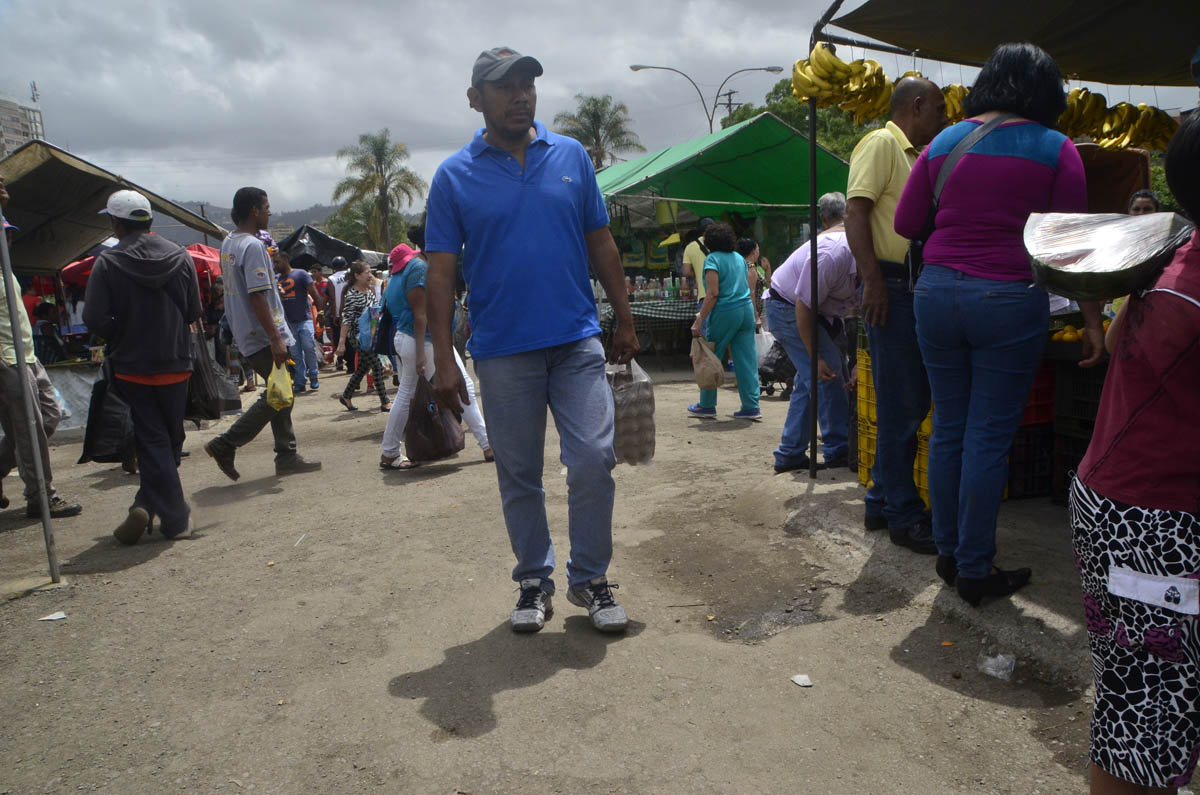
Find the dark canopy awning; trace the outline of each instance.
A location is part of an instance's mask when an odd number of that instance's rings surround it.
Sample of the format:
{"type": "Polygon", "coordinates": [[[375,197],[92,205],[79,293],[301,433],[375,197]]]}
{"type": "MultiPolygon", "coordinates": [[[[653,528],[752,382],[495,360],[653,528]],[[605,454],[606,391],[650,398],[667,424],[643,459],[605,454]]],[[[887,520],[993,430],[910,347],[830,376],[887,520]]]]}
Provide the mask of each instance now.
{"type": "Polygon", "coordinates": [[[1088,81],[1124,85],[1194,85],[1188,66],[1200,42],[1200,3],[1196,0],[1157,0],[1151,3],[1122,0],[1043,0],[1039,2],[1004,4],[974,0],[869,0],[863,6],[834,20],[833,25],[912,51],[927,59],[971,63],[982,62],[998,44],[1015,41],[1031,41],[1052,54],[1065,76],[1088,81]]]}
{"type": "Polygon", "coordinates": [[[123,178],[44,141],[36,140],[27,143],[0,162],[0,174],[10,195],[10,201],[4,212],[9,221],[19,227],[11,251],[14,270],[55,272],[111,235],[108,217],[99,214],[105,207],[110,194],[121,189],[135,190],[146,196],[153,209],[157,223],[165,216],[199,232],[221,239],[227,234],[224,229],[202,217],[123,178]]]}

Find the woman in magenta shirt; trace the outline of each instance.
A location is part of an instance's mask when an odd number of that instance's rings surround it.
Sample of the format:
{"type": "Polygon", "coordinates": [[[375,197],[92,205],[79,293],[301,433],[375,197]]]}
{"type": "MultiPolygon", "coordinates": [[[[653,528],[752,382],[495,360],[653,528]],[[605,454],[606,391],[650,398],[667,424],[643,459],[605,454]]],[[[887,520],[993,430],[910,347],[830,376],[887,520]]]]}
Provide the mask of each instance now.
{"type": "MultiPolygon", "coordinates": [[[[1092,439],[1071,488],[1070,513],[1077,563],[1083,583],[1086,625],[1092,654],[1096,693],[1091,735],[1092,793],[1173,792],[1189,783],[1200,754],[1200,638],[1196,618],[1200,606],[1200,233],[1194,233],[1148,291],[1130,296],[1110,328],[1107,341],[1112,354],[1092,439]]],[[[1200,114],[1192,114],[1175,135],[1166,154],[1167,181],[1176,199],[1194,220],[1200,217],[1200,114]]]]}
{"type": "MultiPolygon", "coordinates": [[[[1032,44],[1007,44],[997,47],[984,66],[965,103],[969,118],[940,132],[917,159],[893,220],[897,233],[910,240],[923,234],[932,204],[933,187],[945,158],[967,134],[1002,113],[1014,115],[980,140],[957,162],[942,191],[932,233],[924,248],[925,266],[913,293],[918,340],[929,379],[934,408],[929,475],[934,540],[938,548],[937,573],[969,603],[977,606],[984,597],[1004,597],[1029,582],[1031,570],[1004,571],[994,567],[996,520],[1008,475],[1007,459],[1047,338],[1049,311],[1047,293],[1034,285],[1021,233],[1032,212],[1086,212],[1087,194],[1082,162],[1072,142],[1052,127],[1065,107],[1062,76],[1052,58],[1032,44]]],[[[1103,342],[1098,305],[1088,307],[1087,365],[1099,361],[1103,342]]]]}

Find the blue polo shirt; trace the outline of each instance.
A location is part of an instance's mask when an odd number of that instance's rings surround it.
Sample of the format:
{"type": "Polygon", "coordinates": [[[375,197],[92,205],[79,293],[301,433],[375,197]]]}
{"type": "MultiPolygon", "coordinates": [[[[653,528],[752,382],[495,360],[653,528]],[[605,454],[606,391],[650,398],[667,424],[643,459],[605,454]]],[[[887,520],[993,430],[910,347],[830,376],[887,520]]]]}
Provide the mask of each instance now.
{"type": "Polygon", "coordinates": [[[463,274],[468,287],[472,334],[468,345],[474,359],[486,359],[566,344],[600,333],[589,274],[586,234],[608,225],[609,219],[590,158],[579,141],[551,132],[535,121],[537,138],[528,145],[525,169],[509,153],[485,143],[481,128],[470,143],[441,164],[430,185],[426,224],[426,251],[463,253],[463,274]]]}

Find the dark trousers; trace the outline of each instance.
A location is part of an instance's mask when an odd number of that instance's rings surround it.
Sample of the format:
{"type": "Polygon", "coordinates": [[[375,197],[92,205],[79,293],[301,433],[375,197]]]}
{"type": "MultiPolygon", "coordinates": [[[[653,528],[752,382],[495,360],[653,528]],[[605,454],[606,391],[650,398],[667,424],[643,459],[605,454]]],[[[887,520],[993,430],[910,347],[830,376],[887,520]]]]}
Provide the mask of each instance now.
{"type": "Polygon", "coordinates": [[[167,539],[186,531],[190,510],[185,500],[178,469],[184,437],[183,423],[187,400],[188,382],[164,385],[143,385],[116,378],[114,382],[119,395],[128,403],[131,412],[139,467],[140,487],[134,499],[134,506],[144,508],[150,515],[159,517],[162,533],[167,539]]]}
{"type": "MultiPolygon", "coordinates": [[[[227,452],[232,452],[254,439],[268,423],[271,424],[277,461],[296,455],[296,441],[291,418],[292,406],[277,411],[267,403],[265,388],[259,397],[226,432],[209,442],[216,449],[227,452]]],[[[269,346],[246,358],[256,373],[266,379],[275,365],[269,346]]]]}

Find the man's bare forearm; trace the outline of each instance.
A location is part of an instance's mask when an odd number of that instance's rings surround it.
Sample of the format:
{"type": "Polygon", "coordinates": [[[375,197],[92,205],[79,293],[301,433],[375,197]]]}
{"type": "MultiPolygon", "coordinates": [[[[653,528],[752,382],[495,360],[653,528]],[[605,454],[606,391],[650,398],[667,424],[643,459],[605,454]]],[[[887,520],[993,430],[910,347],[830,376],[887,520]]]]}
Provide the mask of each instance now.
{"type": "Polygon", "coordinates": [[[427,261],[428,265],[426,280],[426,313],[436,358],[452,356],[453,337],[452,328],[452,317],[453,291],[457,261],[457,254],[442,252],[429,252],[427,261]]]}
{"type": "Polygon", "coordinates": [[[874,203],[865,198],[853,198],[848,201],[844,224],[848,243],[856,263],[859,277],[863,282],[874,281],[883,277],[875,254],[872,231],[870,225],[870,217],[874,203]]]}
{"type": "Polygon", "coordinates": [[[798,301],[795,305],[795,316],[799,335],[810,357],[819,356],[816,352],[812,329],[814,318],[814,314],[808,306],[798,301]]]}

